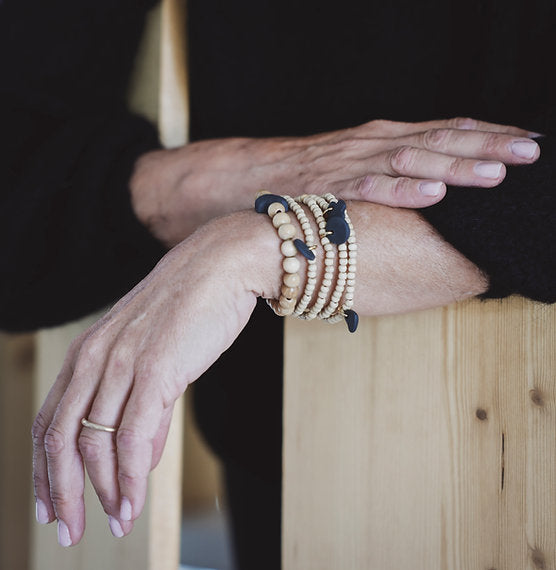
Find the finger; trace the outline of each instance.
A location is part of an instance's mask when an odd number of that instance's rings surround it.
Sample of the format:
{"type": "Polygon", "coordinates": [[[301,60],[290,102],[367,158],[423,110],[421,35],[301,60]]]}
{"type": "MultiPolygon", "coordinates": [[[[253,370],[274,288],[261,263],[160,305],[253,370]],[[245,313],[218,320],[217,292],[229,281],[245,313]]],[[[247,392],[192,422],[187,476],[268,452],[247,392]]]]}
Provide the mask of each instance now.
{"type": "Polygon", "coordinates": [[[160,397],[153,389],[153,378],[157,384],[161,380],[154,374],[152,378],[136,376],[131,394],[128,400],[116,438],[118,467],[118,478],[121,498],[120,511],[120,520],[125,521],[131,521],[139,517],[144,507],[146,497],[148,477],[154,462],[154,454],[155,440],[163,423],[164,411],[164,406],[160,397]]]}
{"type": "Polygon", "coordinates": [[[39,523],[44,524],[51,522],[57,517],[50,495],[50,483],[48,475],[48,465],[45,446],[45,437],[53,419],[58,405],[72,376],[75,357],[78,352],[82,342],[82,337],[77,337],[68,348],[62,367],[58,375],[34,421],[32,428],[33,458],[33,482],[36,501],[36,518],[39,523]]]}
{"type": "Polygon", "coordinates": [[[83,497],[84,489],[84,469],[83,462],[78,446],[78,437],[82,428],[81,419],[86,417],[96,389],[97,383],[91,380],[99,377],[104,363],[100,354],[93,351],[88,341],[81,346],[71,379],[57,407],[56,412],[45,437],[45,446],[50,486],[50,495],[58,520],[58,536],[61,546],[69,546],[77,544],[83,535],[85,524],[85,510],[83,497]]]}
{"type": "Polygon", "coordinates": [[[394,207],[406,207],[417,208],[429,206],[441,200],[447,191],[444,183],[436,180],[422,180],[405,177],[395,177],[377,174],[364,176],[359,178],[337,182],[332,186],[331,191],[344,200],[362,200],[394,207]]]}
{"type": "Polygon", "coordinates": [[[506,170],[504,164],[497,161],[479,161],[472,159],[453,157],[410,146],[404,146],[372,157],[367,164],[370,172],[378,172],[385,173],[391,176],[401,176],[417,178],[438,180],[450,185],[490,187],[498,185],[505,178],[506,170]]]}
{"type": "Polygon", "coordinates": [[[392,140],[392,145],[397,141],[400,146],[412,146],[456,157],[455,156],[487,160],[497,160],[509,164],[516,164],[531,163],[538,159],[540,152],[539,144],[528,138],[518,138],[508,134],[479,131],[469,131],[443,128],[433,129],[392,140]]]}
{"type": "MultiPolygon", "coordinates": [[[[121,501],[118,479],[118,471],[115,434],[84,426],[79,437],[79,449],[92,485],[104,510],[108,516],[109,525],[113,535],[119,538],[129,533],[132,528],[132,523],[119,520],[120,505],[121,501]]],[[[115,428],[119,423],[128,398],[133,378],[133,370],[131,364],[133,360],[129,354],[125,354],[119,349],[114,349],[108,358],[106,367],[103,373],[103,378],[88,415],[88,420],[101,425],[115,428]]]]}
{"type": "Polygon", "coordinates": [[[509,134],[520,137],[531,137],[538,136],[538,134],[519,127],[487,122],[465,117],[456,117],[454,118],[426,121],[422,122],[410,123],[380,120],[368,122],[366,126],[382,136],[398,137],[421,132],[433,129],[452,129],[484,131],[509,134]]]}
{"type": "Polygon", "coordinates": [[[52,522],[56,517],[55,509],[50,497],[50,484],[48,474],[48,465],[45,447],[45,437],[54,416],[57,405],[63,395],[67,384],[65,380],[70,372],[62,370],[37,415],[33,424],[32,431],[33,455],[33,482],[36,501],[36,518],[39,523],[44,524],[52,522]]]}

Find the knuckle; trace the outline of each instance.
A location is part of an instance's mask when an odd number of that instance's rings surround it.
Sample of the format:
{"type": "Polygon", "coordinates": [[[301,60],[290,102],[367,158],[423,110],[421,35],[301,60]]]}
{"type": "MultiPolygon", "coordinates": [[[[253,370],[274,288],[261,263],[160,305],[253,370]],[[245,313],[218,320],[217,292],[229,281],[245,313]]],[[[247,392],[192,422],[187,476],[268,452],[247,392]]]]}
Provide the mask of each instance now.
{"type": "Polygon", "coordinates": [[[31,435],[34,442],[42,442],[46,432],[49,428],[50,422],[45,413],[41,409],[37,415],[32,425],[31,431],[31,435]]]}
{"type": "Polygon", "coordinates": [[[63,433],[55,426],[51,425],[47,430],[44,437],[44,444],[45,450],[48,456],[52,456],[54,457],[60,455],[64,450],[66,446],[66,439],[63,433]]]}
{"type": "Polygon", "coordinates": [[[476,129],[478,125],[478,121],[472,118],[468,117],[456,117],[451,119],[450,119],[448,123],[450,127],[457,129],[472,130],[476,129]]]}
{"type": "Polygon", "coordinates": [[[410,170],[415,163],[417,150],[416,148],[409,146],[402,146],[393,150],[390,154],[390,166],[393,172],[397,174],[404,174],[410,170]]]}
{"type": "Polygon", "coordinates": [[[375,119],[365,124],[371,129],[380,133],[384,133],[389,132],[392,126],[393,121],[382,119],[375,119]]]}
{"type": "Polygon", "coordinates": [[[79,450],[83,458],[87,462],[95,462],[99,460],[101,456],[103,449],[98,439],[91,434],[83,432],[79,435],[78,444],[79,450]]]}
{"type": "Polygon", "coordinates": [[[440,129],[432,129],[424,132],[423,137],[423,144],[425,149],[432,150],[436,150],[444,148],[453,133],[451,129],[438,128],[440,129]]]}
{"type": "Polygon", "coordinates": [[[143,440],[143,437],[136,431],[132,429],[128,428],[120,428],[117,432],[116,437],[116,441],[118,449],[125,452],[135,450],[140,444],[143,440]]]}
{"type": "Polygon", "coordinates": [[[52,486],[50,490],[50,497],[57,511],[63,510],[74,502],[75,499],[70,496],[65,489],[52,486]]]}
{"type": "Polygon", "coordinates": [[[140,475],[126,471],[120,470],[118,474],[118,480],[121,486],[128,489],[136,487],[138,483],[142,478],[140,475]]]}
{"type": "Polygon", "coordinates": [[[402,197],[406,195],[411,188],[411,179],[402,177],[396,179],[392,189],[392,193],[394,197],[402,197]]]}
{"type": "Polygon", "coordinates": [[[456,157],[451,160],[449,164],[448,173],[450,177],[455,177],[460,174],[463,169],[466,160],[460,157],[456,157]]]}
{"type": "Polygon", "coordinates": [[[483,138],[482,145],[482,151],[483,151],[490,155],[496,153],[499,147],[499,136],[495,133],[486,133],[483,138]]]}
{"type": "Polygon", "coordinates": [[[355,180],[353,190],[359,195],[363,198],[367,199],[371,198],[376,191],[377,187],[377,177],[370,175],[366,175],[355,180]]]}
{"type": "Polygon", "coordinates": [[[77,357],[77,361],[76,368],[88,369],[90,367],[96,362],[99,357],[101,352],[101,348],[99,343],[95,342],[94,337],[89,337],[82,345],[80,349],[77,357]]]}

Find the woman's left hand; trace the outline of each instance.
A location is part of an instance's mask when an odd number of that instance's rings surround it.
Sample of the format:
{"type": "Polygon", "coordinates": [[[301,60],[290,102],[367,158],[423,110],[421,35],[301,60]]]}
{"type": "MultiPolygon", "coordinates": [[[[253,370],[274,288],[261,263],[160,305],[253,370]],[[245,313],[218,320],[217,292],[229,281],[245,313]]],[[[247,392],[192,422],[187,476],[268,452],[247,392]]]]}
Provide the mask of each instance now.
{"type": "MultiPolygon", "coordinates": [[[[268,230],[268,221],[255,214],[240,213],[204,227],[165,256],[150,275],[114,306],[109,313],[72,343],[62,369],[36,419],[33,428],[34,460],[34,478],[38,521],[44,523],[58,519],[59,544],[69,546],[79,543],[85,527],[85,515],[83,499],[85,467],[109,520],[110,527],[115,537],[127,534],[144,507],[148,474],[159,461],[168,431],[174,403],[190,383],[200,376],[234,340],[248,320],[256,301],[255,285],[248,280],[262,277],[259,257],[256,270],[252,271],[254,244],[269,243],[269,249],[276,250],[273,232],[268,230]],[[115,434],[81,426],[81,418],[106,426],[118,426],[115,434]]],[[[279,287],[280,251],[275,260],[265,252],[262,258],[275,273],[267,280],[279,287]]],[[[268,291],[269,295],[276,296],[279,291],[268,291]]]]}

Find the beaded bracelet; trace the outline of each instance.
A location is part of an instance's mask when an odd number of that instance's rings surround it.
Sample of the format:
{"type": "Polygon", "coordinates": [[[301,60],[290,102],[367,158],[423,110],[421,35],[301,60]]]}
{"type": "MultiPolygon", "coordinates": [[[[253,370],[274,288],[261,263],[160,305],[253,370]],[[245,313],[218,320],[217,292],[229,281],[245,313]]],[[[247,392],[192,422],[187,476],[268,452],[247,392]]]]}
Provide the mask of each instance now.
{"type": "Polygon", "coordinates": [[[299,274],[300,262],[296,257],[298,251],[314,261],[314,255],[303,241],[294,238],[296,231],[289,215],[285,212],[289,209],[288,202],[284,197],[271,194],[263,190],[258,194],[255,204],[255,210],[260,213],[266,212],[271,219],[273,224],[282,240],[281,251],[284,256],[282,267],[284,271],[279,299],[267,299],[267,303],[278,316],[286,316],[292,314],[294,310],[299,290],[300,278],[299,274]]]}
{"type": "MultiPolygon", "coordinates": [[[[347,241],[347,263],[346,284],[344,302],[341,309],[326,319],[330,323],[334,323],[339,321],[344,318],[351,333],[356,331],[358,324],[358,316],[356,312],[351,309],[354,301],[355,282],[356,270],[357,246],[355,232],[353,225],[346,211],[345,210],[344,215],[345,220],[349,227],[350,232],[347,241]]],[[[332,194],[328,193],[323,196],[330,203],[337,199],[332,194]]]]}
{"type": "MultiPolygon", "coordinates": [[[[317,281],[317,272],[316,259],[314,254],[307,256],[307,273],[305,289],[295,308],[294,313],[298,316],[302,315],[312,297],[317,281]]],[[[302,207],[292,198],[286,195],[284,197],[287,201],[290,208],[296,215],[303,231],[306,245],[311,252],[317,247],[314,238],[314,233],[310,223],[302,207]]]]}
{"type": "Polygon", "coordinates": [[[303,195],[296,198],[297,202],[307,205],[314,217],[317,224],[321,244],[325,252],[324,265],[324,273],[320,288],[317,294],[317,298],[311,308],[298,315],[300,318],[308,320],[315,318],[323,307],[326,301],[334,273],[335,247],[330,242],[327,236],[326,221],[324,217],[324,213],[317,202],[317,196],[313,195],[303,195]]]}
{"type": "Polygon", "coordinates": [[[281,289],[280,298],[266,301],[277,315],[286,316],[295,313],[299,318],[306,319],[320,318],[330,323],[334,323],[344,318],[351,333],[356,330],[358,323],[358,314],[352,310],[354,296],[357,246],[353,226],[346,211],[346,204],[329,193],[323,196],[303,195],[294,200],[288,196],[279,196],[263,191],[258,194],[255,204],[256,211],[260,213],[266,212],[270,217],[282,240],[281,248],[284,258],[282,265],[284,272],[281,289]],[[301,204],[305,204],[314,216],[318,229],[320,240],[325,253],[324,262],[324,275],[316,298],[312,306],[308,308],[316,286],[316,263],[312,249],[316,248],[312,228],[301,204]],[[300,281],[299,271],[300,263],[296,256],[298,252],[307,257],[307,277],[305,289],[301,298],[296,304],[300,281]],[[306,242],[293,238],[296,231],[287,212],[289,208],[294,212],[302,228],[306,242]],[[334,276],[336,277],[334,288],[325,307],[334,276]],[[335,260],[335,250],[338,250],[338,262],[336,267],[335,260]],[[343,297],[343,305],[338,308],[343,297]]]}
{"type": "MultiPolygon", "coordinates": [[[[348,254],[348,250],[345,242],[337,244],[338,254],[338,263],[335,288],[330,298],[329,304],[318,313],[318,317],[325,320],[329,319],[335,312],[343,295],[346,283],[347,276],[348,254]]],[[[339,202],[331,195],[332,198],[318,197],[316,199],[324,214],[332,210],[331,204],[339,202]]],[[[343,214],[345,220],[345,211],[343,214]]]]}

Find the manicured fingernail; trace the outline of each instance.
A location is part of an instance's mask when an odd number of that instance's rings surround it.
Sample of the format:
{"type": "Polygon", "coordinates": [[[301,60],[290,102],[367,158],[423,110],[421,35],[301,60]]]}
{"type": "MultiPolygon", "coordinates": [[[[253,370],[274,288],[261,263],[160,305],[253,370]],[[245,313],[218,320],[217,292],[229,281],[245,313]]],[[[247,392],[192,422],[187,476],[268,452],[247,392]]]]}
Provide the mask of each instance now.
{"type": "Polygon", "coordinates": [[[123,497],[121,502],[120,511],[120,519],[126,521],[130,521],[132,517],[132,507],[130,501],[125,497],[123,497]]]}
{"type": "Polygon", "coordinates": [[[40,499],[36,499],[36,518],[38,523],[43,524],[49,524],[50,520],[46,506],[44,502],[40,499]]]}
{"type": "Polygon", "coordinates": [[[68,547],[72,545],[72,541],[70,535],[69,530],[66,524],[62,520],[58,520],[58,541],[60,545],[64,547],[68,547]]]}
{"type": "Polygon", "coordinates": [[[443,188],[443,182],[424,181],[419,184],[419,189],[421,193],[425,196],[438,196],[441,192],[443,188]]]}
{"type": "Polygon", "coordinates": [[[526,158],[528,159],[533,158],[537,151],[538,145],[533,141],[516,141],[511,144],[511,150],[514,155],[521,158],[526,158]]]}
{"type": "Polygon", "coordinates": [[[535,132],[529,132],[528,135],[531,138],[540,138],[545,136],[544,134],[535,132]]]}
{"type": "Polygon", "coordinates": [[[502,172],[503,167],[501,163],[495,162],[479,162],[474,165],[474,170],[476,174],[482,177],[491,179],[495,179],[499,178],[502,172]]]}
{"type": "Polygon", "coordinates": [[[118,538],[122,538],[124,535],[124,533],[120,524],[118,520],[111,516],[108,517],[109,523],[110,529],[114,537],[118,538]]]}

